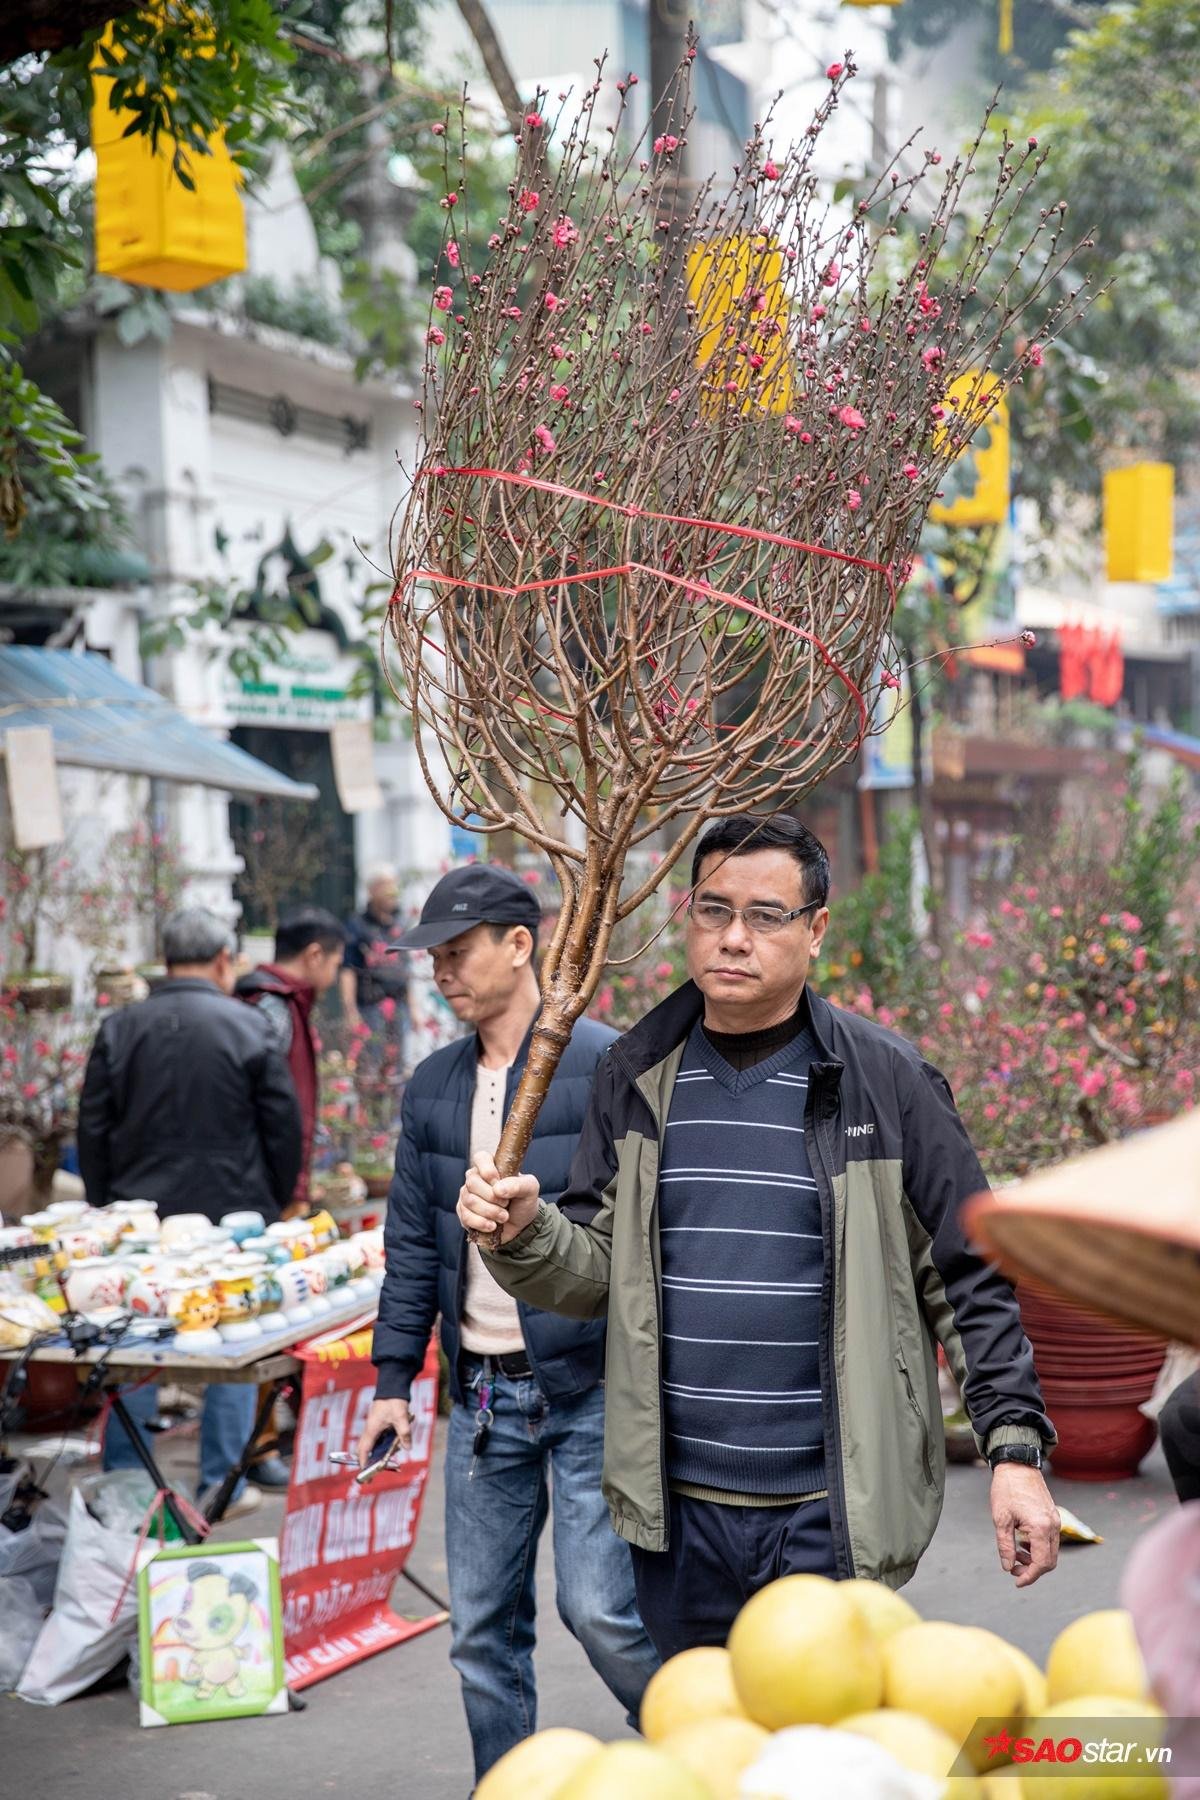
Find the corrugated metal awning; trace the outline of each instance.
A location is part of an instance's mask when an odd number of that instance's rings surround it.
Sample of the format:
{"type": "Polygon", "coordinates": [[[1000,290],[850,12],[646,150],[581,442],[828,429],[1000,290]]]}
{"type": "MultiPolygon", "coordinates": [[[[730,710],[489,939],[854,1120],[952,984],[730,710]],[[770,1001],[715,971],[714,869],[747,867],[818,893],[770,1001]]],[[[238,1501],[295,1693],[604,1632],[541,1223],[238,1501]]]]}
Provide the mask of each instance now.
{"type": "Polygon", "coordinates": [[[310,800],[319,797],[316,786],[298,783],[191,721],[161,695],[120,675],[101,655],[15,645],[0,649],[0,747],[7,728],[41,726],[52,731],[57,762],[215,788],[233,794],[310,800]]]}
{"type": "Polygon", "coordinates": [[[1170,728],[1147,724],[1135,724],[1134,729],[1142,738],[1146,746],[1162,750],[1187,767],[1200,773],[1200,738],[1170,728]]]}

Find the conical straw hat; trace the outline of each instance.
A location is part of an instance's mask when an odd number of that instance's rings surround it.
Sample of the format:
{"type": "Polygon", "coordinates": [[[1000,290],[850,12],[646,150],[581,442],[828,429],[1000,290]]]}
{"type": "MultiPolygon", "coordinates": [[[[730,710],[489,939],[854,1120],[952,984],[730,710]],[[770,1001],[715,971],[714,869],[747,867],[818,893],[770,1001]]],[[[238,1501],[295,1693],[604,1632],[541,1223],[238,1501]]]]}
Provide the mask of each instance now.
{"type": "Polygon", "coordinates": [[[1175,1340],[1200,1345],[1200,1110],[1167,1124],[1038,1173],[1000,1194],[979,1194],[967,1203],[963,1217],[970,1236],[1012,1276],[1033,1278],[1084,1305],[1175,1340]]]}

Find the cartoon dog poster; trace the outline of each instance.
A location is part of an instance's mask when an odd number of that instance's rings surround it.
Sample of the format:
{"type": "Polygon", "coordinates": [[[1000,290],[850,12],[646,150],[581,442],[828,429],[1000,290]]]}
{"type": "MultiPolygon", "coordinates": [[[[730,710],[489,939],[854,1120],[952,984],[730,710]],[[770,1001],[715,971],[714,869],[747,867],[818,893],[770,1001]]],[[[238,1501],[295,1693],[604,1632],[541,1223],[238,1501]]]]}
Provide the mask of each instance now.
{"type": "Polygon", "coordinates": [[[232,1544],[145,1546],[139,1556],[139,1632],[142,1726],[161,1725],[250,1716],[287,1710],[277,1539],[264,1539],[232,1544]]]}

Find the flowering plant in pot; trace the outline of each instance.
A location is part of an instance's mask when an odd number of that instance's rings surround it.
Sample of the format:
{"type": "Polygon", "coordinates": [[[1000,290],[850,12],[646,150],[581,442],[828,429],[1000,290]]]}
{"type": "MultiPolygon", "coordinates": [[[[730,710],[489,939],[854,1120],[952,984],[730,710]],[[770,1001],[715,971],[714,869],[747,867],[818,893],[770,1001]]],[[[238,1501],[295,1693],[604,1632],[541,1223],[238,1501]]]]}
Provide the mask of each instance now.
{"type": "Polygon", "coordinates": [[[63,1145],[74,1133],[82,1081],[94,1023],[72,1013],[40,1017],[31,1015],[8,994],[0,997],[0,1147],[15,1143],[26,1147],[31,1157],[32,1206],[40,1207],[49,1195],[63,1145]]]}
{"type": "MultiPolygon", "coordinates": [[[[1188,812],[1180,781],[1151,804],[1135,759],[1117,806],[1095,804],[1040,854],[1025,853],[1010,888],[935,963],[909,957],[888,979],[886,960],[874,959],[875,988],[849,979],[834,998],[914,1037],[926,1057],[946,1074],[989,1178],[998,1186],[1167,1118],[1195,1104],[1200,1044],[1200,961],[1193,890],[1200,830],[1188,812]]],[[[1024,1282],[1018,1298],[1061,1441],[1054,1463],[1059,1473],[1104,1480],[1133,1473],[1153,1440],[1153,1429],[1137,1409],[1149,1396],[1166,1346],[1024,1282]]],[[[850,963],[835,942],[829,972],[850,963]]]]}
{"type": "MultiPolygon", "coordinates": [[[[330,1048],[322,1052],[320,1067],[320,1135],[336,1159],[338,1172],[348,1171],[364,1183],[369,1196],[377,1198],[386,1195],[392,1174],[401,1091],[399,1046],[390,1036],[382,1042],[372,1039],[366,1026],[359,1026],[351,1033],[347,1049],[330,1048]]],[[[330,1198],[326,1177],[326,1201],[330,1198]]]]}

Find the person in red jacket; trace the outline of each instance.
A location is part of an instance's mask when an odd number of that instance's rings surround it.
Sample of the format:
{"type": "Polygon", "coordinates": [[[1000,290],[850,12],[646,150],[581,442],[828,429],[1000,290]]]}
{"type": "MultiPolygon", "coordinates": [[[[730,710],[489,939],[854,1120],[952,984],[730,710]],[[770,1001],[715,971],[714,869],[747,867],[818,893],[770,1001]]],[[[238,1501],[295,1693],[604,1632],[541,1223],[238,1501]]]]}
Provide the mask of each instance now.
{"type": "MultiPolygon", "coordinates": [[[[307,1212],[313,1147],[318,1104],[317,1041],[311,1017],[315,1002],[337,981],[348,933],[333,914],[315,906],[294,909],[281,917],[276,929],[274,962],[256,967],[240,978],[234,990],[238,997],[256,1008],[267,1024],[276,1046],[287,1062],[299,1101],[302,1135],[302,1161],[291,1203],[283,1211],[284,1218],[307,1212]]],[[[258,1459],[250,1468],[256,1485],[284,1489],[291,1478],[285,1461],[267,1446],[274,1436],[269,1428],[258,1459]]]]}
{"type": "Polygon", "coordinates": [[[288,1064],[300,1106],[302,1126],[302,1164],[291,1203],[284,1217],[307,1210],[317,1107],[317,1041],[311,1017],[315,1001],[337,981],[348,934],[336,916],[315,906],[295,909],[281,917],[276,930],[274,962],[255,967],[237,981],[236,996],[255,1006],[267,1023],[275,1043],[288,1064]]]}

